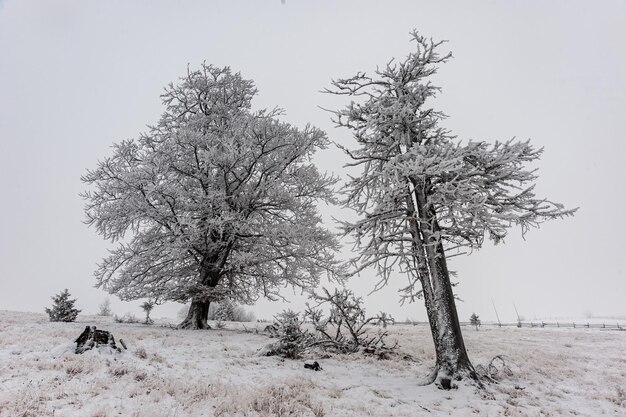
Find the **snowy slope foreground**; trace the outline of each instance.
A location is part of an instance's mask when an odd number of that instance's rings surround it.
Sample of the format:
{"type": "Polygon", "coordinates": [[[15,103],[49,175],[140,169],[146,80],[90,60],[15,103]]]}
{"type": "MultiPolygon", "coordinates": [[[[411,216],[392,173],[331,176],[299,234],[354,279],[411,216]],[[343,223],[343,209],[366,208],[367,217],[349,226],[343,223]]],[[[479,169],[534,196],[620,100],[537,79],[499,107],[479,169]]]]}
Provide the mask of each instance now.
{"type": "Polygon", "coordinates": [[[389,328],[392,338],[398,338],[402,352],[412,355],[413,359],[378,360],[358,355],[304,358],[318,360],[323,368],[319,373],[303,368],[304,362],[257,356],[256,351],[271,340],[262,334],[229,322],[224,330],[183,331],[157,325],[115,324],[110,318],[79,316],[77,323],[50,323],[43,314],[0,311],[0,416],[79,416],[83,417],[128,416],[141,417],[178,416],[501,416],[626,416],[626,332],[591,329],[520,329],[514,328],[464,329],[469,354],[475,365],[487,365],[494,355],[505,355],[512,373],[497,384],[488,384],[486,394],[469,385],[450,392],[441,391],[432,386],[418,386],[418,378],[427,374],[434,361],[432,343],[427,326],[393,326],[389,328]],[[95,325],[126,341],[129,350],[120,354],[90,351],[83,355],[75,355],[73,341],[87,325],[95,325]]]}

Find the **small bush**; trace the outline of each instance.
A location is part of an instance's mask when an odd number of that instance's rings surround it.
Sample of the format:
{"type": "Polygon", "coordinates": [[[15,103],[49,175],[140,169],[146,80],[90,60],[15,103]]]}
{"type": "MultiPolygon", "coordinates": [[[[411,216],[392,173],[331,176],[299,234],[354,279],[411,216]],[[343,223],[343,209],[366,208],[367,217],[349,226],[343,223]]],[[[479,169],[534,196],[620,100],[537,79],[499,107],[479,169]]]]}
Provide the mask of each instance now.
{"type": "Polygon", "coordinates": [[[271,346],[271,350],[266,354],[271,355],[278,355],[292,359],[298,359],[313,341],[312,335],[307,332],[302,330],[301,325],[303,321],[298,313],[291,310],[285,310],[275,316],[275,323],[271,326],[267,326],[272,328],[271,335],[279,340],[271,346]]]}
{"type": "Polygon", "coordinates": [[[65,369],[67,375],[72,376],[79,374],[83,372],[83,369],[80,364],[69,364],[65,369]]]}
{"type": "Polygon", "coordinates": [[[115,315],[113,320],[117,323],[125,323],[132,324],[139,323],[139,319],[137,319],[135,315],[128,313],[124,314],[126,315],[119,317],[121,316],[115,315]]]}
{"type": "Polygon", "coordinates": [[[386,359],[393,353],[398,346],[397,342],[392,345],[386,345],[387,331],[378,331],[375,335],[371,335],[368,331],[371,326],[376,325],[385,327],[390,323],[394,324],[394,319],[389,314],[382,312],[375,316],[367,317],[362,305],[363,301],[347,289],[336,290],[331,294],[327,289],[323,288],[323,294],[312,294],[312,298],[317,302],[317,306],[328,304],[330,308],[330,313],[327,318],[319,308],[314,308],[308,305],[302,319],[299,314],[290,310],[286,310],[276,316],[273,324],[266,326],[265,330],[272,337],[278,338],[277,342],[264,347],[258,353],[263,356],[278,355],[291,359],[298,358],[308,349],[317,348],[342,353],[354,353],[359,352],[376,355],[380,359],[386,359]],[[313,326],[315,334],[302,330],[301,326],[307,319],[313,326]]]}
{"type": "Polygon", "coordinates": [[[617,405],[621,407],[626,405],[626,390],[622,387],[616,386],[615,389],[615,395],[608,397],[609,400],[617,405]]]}
{"type": "Polygon", "coordinates": [[[330,314],[325,318],[322,311],[307,304],[305,316],[313,325],[316,331],[317,340],[314,345],[327,349],[345,353],[354,353],[360,351],[370,354],[376,354],[380,359],[387,358],[397,347],[397,342],[392,345],[387,345],[385,339],[387,335],[387,331],[379,331],[375,336],[369,333],[370,325],[378,325],[385,328],[389,323],[393,324],[395,321],[392,316],[382,311],[378,315],[368,317],[363,306],[363,299],[355,296],[352,291],[345,289],[337,289],[331,294],[326,288],[322,288],[322,294],[312,294],[312,298],[317,302],[317,306],[327,304],[330,308],[330,314]]]}
{"type": "Polygon", "coordinates": [[[54,303],[51,309],[45,307],[45,311],[49,316],[51,322],[74,322],[80,310],[74,308],[75,299],[70,299],[70,294],[66,288],[64,291],[52,297],[53,303],[54,303]]]}
{"type": "Polygon", "coordinates": [[[136,356],[141,359],[147,359],[148,356],[146,350],[142,347],[138,348],[134,351],[135,356],[136,356]]]}
{"type": "Polygon", "coordinates": [[[139,382],[144,381],[147,377],[147,373],[145,372],[136,372],[134,376],[135,381],[139,382]]]}
{"type": "Polygon", "coordinates": [[[212,302],[209,307],[208,318],[209,320],[218,321],[247,322],[252,322],[256,320],[253,313],[245,310],[242,306],[236,304],[229,300],[224,300],[219,302],[212,302]]]}
{"type": "Polygon", "coordinates": [[[130,371],[127,367],[123,366],[117,366],[119,367],[111,368],[109,371],[109,372],[112,376],[119,377],[123,376],[129,373],[130,371]]]}

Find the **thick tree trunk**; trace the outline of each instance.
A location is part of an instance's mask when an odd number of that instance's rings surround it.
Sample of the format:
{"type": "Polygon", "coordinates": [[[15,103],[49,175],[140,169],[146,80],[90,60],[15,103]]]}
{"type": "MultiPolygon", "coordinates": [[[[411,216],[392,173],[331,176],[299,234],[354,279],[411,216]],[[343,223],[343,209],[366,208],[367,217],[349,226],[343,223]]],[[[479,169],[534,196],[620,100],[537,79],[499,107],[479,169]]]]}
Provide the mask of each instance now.
{"type": "Polygon", "coordinates": [[[466,379],[477,381],[477,375],[469,359],[464,343],[456,309],[452,287],[447,271],[438,270],[433,279],[438,281],[433,292],[424,292],[424,299],[436,353],[436,363],[432,373],[422,382],[426,385],[434,382],[439,388],[448,390],[456,387],[455,381],[466,379]]]}
{"type": "MultiPolygon", "coordinates": [[[[203,297],[193,297],[187,316],[183,322],[179,324],[178,328],[185,329],[208,329],[212,328],[208,324],[208,314],[211,301],[206,295],[203,297]]],[[[200,281],[201,285],[213,289],[218,285],[220,278],[219,269],[216,269],[214,265],[216,261],[215,257],[206,257],[200,268],[200,281]]]]}
{"type": "Polygon", "coordinates": [[[416,226],[419,245],[417,256],[427,263],[427,272],[420,277],[424,291],[424,298],[436,352],[436,366],[430,376],[424,383],[428,384],[433,382],[442,389],[450,389],[456,387],[455,381],[466,379],[477,380],[477,376],[467,354],[463,339],[455,303],[453,291],[443,246],[440,240],[435,237],[439,231],[439,226],[434,211],[427,206],[424,184],[414,184],[415,205],[421,221],[416,226]]]}
{"type": "Polygon", "coordinates": [[[177,328],[186,329],[208,329],[212,328],[208,325],[208,316],[210,301],[199,300],[193,298],[187,316],[184,321],[179,324],[177,328]]]}
{"type": "Polygon", "coordinates": [[[455,387],[454,381],[465,379],[477,380],[477,376],[467,354],[459,322],[450,281],[449,275],[439,273],[440,287],[436,293],[433,314],[437,322],[438,333],[436,336],[437,340],[435,344],[436,352],[436,367],[433,382],[442,389],[450,389],[455,387]]]}

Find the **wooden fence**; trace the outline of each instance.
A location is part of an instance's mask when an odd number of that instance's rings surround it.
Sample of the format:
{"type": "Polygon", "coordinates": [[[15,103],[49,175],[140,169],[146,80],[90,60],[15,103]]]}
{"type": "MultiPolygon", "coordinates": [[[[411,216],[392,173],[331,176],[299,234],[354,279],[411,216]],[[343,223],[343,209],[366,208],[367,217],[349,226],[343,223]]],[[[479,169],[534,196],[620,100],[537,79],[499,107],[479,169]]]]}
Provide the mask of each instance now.
{"type": "MultiPolygon", "coordinates": [[[[506,327],[529,328],[565,328],[588,329],[622,330],[626,330],[626,325],[618,322],[586,323],[579,323],[563,320],[565,321],[556,321],[552,322],[542,321],[503,322],[502,323],[490,322],[481,323],[480,327],[506,327]]],[[[396,324],[413,325],[428,325],[428,322],[421,322],[413,321],[411,322],[396,322],[396,324]]],[[[469,322],[460,322],[461,326],[473,327],[473,325],[469,322]]]]}

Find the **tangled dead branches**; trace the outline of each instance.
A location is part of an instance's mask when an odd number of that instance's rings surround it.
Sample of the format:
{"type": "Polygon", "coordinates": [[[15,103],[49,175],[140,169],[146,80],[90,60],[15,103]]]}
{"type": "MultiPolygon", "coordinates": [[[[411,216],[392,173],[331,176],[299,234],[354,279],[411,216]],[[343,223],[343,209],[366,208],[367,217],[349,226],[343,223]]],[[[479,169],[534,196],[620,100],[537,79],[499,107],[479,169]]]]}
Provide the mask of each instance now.
{"type": "Polygon", "coordinates": [[[391,316],[382,312],[375,316],[367,317],[362,306],[362,298],[356,297],[350,290],[336,290],[332,293],[323,287],[322,294],[313,294],[312,297],[316,304],[313,308],[308,303],[302,319],[299,314],[292,311],[285,311],[275,317],[275,323],[265,329],[272,335],[280,340],[266,347],[261,354],[277,354],[291,358],[297,358],[307,349],[319,348],[340,353],[352,353],[361,352],[374,355],[381,359],[386,359],[398,346],[397,341],[392,345],[388,345],[385,339],[388,335],[388,331],[379,329],[374,335],[371,331],[373,326],[381,326],[384,330],[388,324],[395,322],[391,316]],[[313,325],[314,333],[302,329],[302,324],[306,321],[313,325]],[[321,308],[324,304],[329,306],[329,314],[325,317],[321,308]]]}
{"type": "Polygon", "coordinates": [[[481,378],[486,380],[490,382],[496,383],[503,378],[512,376],[514,373],[510,366],[512,361],[503,355],[495,355],[491,360],[487,366],[479,365],[476,366],[476,372],[481,378]]]}
{"type": "Polygon", "coordinates": [[[367,317],[360,297],[355,297],[352,291],[345,289],[340,290],[336,289],[332,294],[324,287],[321,294],[313,294],[312,298],[317,303],[315,307],[307,306],[304,317],[312,322],[319,339],[314,343],[328,349],[332,349],[344,353],[352,353],[360,351],[376,355],[381,358],[385,357],[397,347],[397,342],[389,347],[385,342],[385,338],[388,334],[386,330],[377,332],[374,336],[369,333],[372,326],[377,325],[385,328],[394,321],[390,315],[383,313],[371,317],[367,317]],[[330,309],[328,317],[324,317],[323,312],[319,307],[323,305],[329,305],[330,309]]]}

